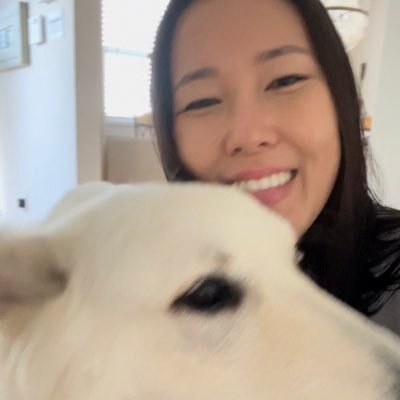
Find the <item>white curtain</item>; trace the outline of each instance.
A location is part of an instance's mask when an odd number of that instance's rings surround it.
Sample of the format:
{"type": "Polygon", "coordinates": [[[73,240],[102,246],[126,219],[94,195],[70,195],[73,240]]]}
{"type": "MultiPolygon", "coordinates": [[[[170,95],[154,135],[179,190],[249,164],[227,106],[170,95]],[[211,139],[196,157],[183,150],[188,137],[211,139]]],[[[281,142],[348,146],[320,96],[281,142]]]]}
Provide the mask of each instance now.
{"type": "Polygon", "coordinates": [[[150,112],[149,86],[150,82],[150,62],[149,55],[152,50],[156,29],[168,3],[168,0],[102,0],[103,16],[103,40],[105,80],[104,84],[105,102],[105,115],[111,117],[123,117],[130,118],[150,112]]]}

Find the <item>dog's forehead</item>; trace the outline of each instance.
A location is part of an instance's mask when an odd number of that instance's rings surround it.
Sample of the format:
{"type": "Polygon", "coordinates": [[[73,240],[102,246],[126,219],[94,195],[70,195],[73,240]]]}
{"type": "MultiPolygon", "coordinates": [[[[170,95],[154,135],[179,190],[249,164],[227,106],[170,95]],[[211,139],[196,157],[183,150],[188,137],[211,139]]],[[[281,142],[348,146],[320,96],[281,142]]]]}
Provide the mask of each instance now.
{"type": "MultiPolygon", "coordinates": [[[[279,262],[286,263],[291,262],[295,240],[293,231],[283,219],[267,210],[249,196],[231,188],[209,185],[182,184],[180,185],[143,185],[140,191],[137,187],[132,190],[128,187],[118,191],[103,201],[88,219],[86,235],[92,244],[94,240],[99,241],[98,245],[90,247],[98,252],[106,252],[116,260],[120,258],[127,262],[131,259],[139,264],[157,266],[159,274],[176,272],[179,278],[187,273],[188,279],[194,274],[199,275],[240,264],[279,262]]],[[[91,251],[89,247],[82,251],[91,251]]]]}
{"type": "Polygon", "coordinates": [[[194,280],[211,273],[224,273],[232,277],[269,280],[275,271],[276,279],[280,279],[277,271],[293,266],[294,232],[279,216],[269,212],[249,196],[229,188],[203,185],[149,185],[119,188],[88,208],[69,228],[74,241],[68,248],[62,245],[59,257],[63,261],[70,258],[74,278],[82,282],[95,281],[94,289],[96,293],[114,293],[122,298],[121,293],[148,301],[150,296],[156,304],[161,304],[178,290],[183,289],[194,280]],[[154,287],[155,283],[161,285],[149,293],[149,287],[154,287]],[[103,288],[101,282],[108,283],[103,288]]]}
{"type": "MultiPolygon", "coordinates": [[[[272,249],[276,252],[280,248],[287,251],[295,246],[295,235],[289,224],[276,214],[268,210],[251,197],[235,189],[213,185],[195,184],[176,184],[172,185],[143,185],[140,190],[136,187],[132,190],[128,187],[121,190],[106,198],[92,214],[88,221],[88,235],[92,241],[94,234],[103,240],[105,235],[119,236],[127,241],[135,242],[142,250],[168,251],[168,249],[198,251],[202,248],[212,246],[217,254],[235,251],[265,250],[272,249]]],[[[109,241],[104,241],[104,246],[109,241]]]]}
{"type": "Polygon", "coordinates": [[[137,243],[137,247],[142,247],[148,251],[153,247],[160,250],[179,247],[196,248],[212,245],[218,254],[230,252],[234,248],[238,250],[263,249],[293,248],[295,244],[295,235],[288,223],[279,216],[260,204],[250,196],[232,188],[213,185],[197,184],[149,185],[120,188],[110,195],[102,199],[97,206],[89,209],[87,214],[80,221],[87,228],[77,234],[89,237],[92,242],[97,238],[105,245],[109,242],[105,237],[119,237],[123,240],[137,243]]]}
{"type": "MultiPolygon", "coordinates": [[[[100,218],[109,218],[131,226],[132,230],[148,228],[149,229],[168,231],[181,229],[187,232],[194,231],[199,233],[203,230],[207,232],[220,230],[228,237],[230,232],[237,234],[251,233],[268,235],[294,242],[294,234],[286,221],[260,204],[251,196],[231,187],[191,183],[193,184],[144,185],[132,188],[126,187],[122,190],[117,191],[103,202],[100,218]]],[[[99,222],[99,215],[95,215],[93,223],[99,222]]]]}

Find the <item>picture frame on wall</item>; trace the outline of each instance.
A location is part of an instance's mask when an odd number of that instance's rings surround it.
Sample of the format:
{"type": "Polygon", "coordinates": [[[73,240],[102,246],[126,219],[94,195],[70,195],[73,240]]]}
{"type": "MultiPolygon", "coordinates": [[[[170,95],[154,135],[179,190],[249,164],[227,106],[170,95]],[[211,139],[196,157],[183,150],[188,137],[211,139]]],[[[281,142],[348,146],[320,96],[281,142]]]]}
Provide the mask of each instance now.
{"type": "Polygon", "coordinates": [[[22,1],[0,10],[0,72],[11,69],[29,65],[28,25],[28,4],[22,1]]]}

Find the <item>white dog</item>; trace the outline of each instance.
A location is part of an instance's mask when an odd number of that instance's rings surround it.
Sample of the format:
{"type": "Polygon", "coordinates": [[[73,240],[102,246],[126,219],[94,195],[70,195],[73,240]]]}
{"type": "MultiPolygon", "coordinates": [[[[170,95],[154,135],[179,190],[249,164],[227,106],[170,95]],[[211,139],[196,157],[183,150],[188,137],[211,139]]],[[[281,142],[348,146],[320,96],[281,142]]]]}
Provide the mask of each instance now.
{"type": "Polygon", "coordinates": [[[0,372],[0,400],[342,400],[400,400],[400,345],[396,338],[331,298],[301,274],[295,264],[295,236],[286,222],[237,189],[197,184],[122,186],[98,183],[84,186],[71,193],[56,207],[48,221],[28,231],[18,232],[5,231],[0,234],[0,311],[1,315],[0,372]]]}

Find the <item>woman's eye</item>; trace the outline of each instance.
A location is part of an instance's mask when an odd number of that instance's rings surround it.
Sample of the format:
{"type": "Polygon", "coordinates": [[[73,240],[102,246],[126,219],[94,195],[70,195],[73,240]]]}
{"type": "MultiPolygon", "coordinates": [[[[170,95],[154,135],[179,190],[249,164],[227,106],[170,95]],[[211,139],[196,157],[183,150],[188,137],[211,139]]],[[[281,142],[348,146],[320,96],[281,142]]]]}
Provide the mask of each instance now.
{"type": "Polygon", "coordinates": [[[222,101],[216,98],[203,98],[205,99],[200,99],[192,102],[187,105],[183,110],[183,112],[187,111],[203,109],[209,107],[222,103],[220,102],[222,101]]]}
{"type": "Polygon", "coordinates": [[[303,81],[307,79],[307,76],[301,75],[289,75],[277,79],[272,82],[272,83],[268,85],[267,90],[272,89],[277,89],[277,90],[295,85],[297,83],[303,81]]]}

